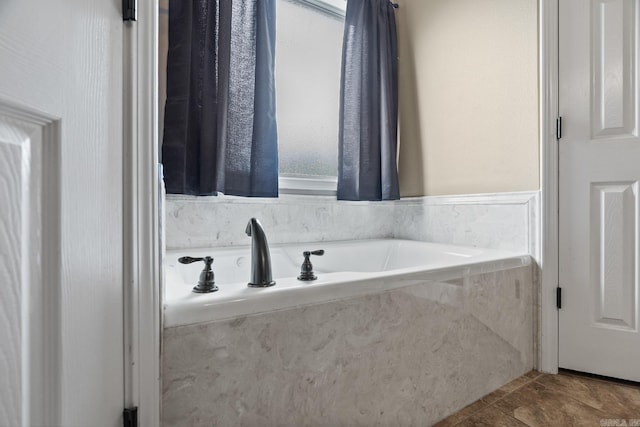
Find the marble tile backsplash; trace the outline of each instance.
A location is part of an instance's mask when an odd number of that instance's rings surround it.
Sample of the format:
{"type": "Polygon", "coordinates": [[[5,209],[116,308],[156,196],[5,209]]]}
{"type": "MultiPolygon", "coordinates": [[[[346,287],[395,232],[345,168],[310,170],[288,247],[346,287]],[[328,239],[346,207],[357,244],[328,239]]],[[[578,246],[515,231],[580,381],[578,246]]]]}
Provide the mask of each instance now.
{"type": "Polygon", "coordinates": [[[535,255],[537,244],[535,217],[537,210],[537,192],[520,192],[482,195],[423,197],[390,202],[359,202],[337,201],[331,197],[307,196],[282,196],[278,199],[252,199],[229,197],[210,197],[166,196],[165,221],[167,249],[248,245],[249,241],[244,232],[247,221],[252,217],[258,217],[265,228],[270,243],[289,243],[381,238],[398,238],[508,250],[535,255]]]}
{"type": "Polygon", "coordinates": [[[407,239],[449,244],[507,250],[536,256],[537,248],[537,228],[536,224],[537,200],[537,193],[508,193],[489,195],[451,196],[440,196],[402,200],[396,207],[394,215],[394,238],[407,239]]]}
{"type": "Polygon", "coordinates": [[[166,204],[167,249],[245,245],[250,245],[250,240],[244,232],[248,221],[252,216],[258,218],[264,227],[269,243],[291,243],[380,238],[390,238],[394,236],[393,203],[384,202],[376,203],[338,202],[331,197],[293,196],[282,196],[278,199],[259,199],[200,197],[168,196],[166,204]]]}

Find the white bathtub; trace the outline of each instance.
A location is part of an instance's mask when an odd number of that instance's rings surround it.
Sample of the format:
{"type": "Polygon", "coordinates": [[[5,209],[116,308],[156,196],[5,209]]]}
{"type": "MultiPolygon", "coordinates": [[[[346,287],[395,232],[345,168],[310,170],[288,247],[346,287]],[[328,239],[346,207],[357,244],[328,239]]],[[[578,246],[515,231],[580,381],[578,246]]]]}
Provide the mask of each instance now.
{"type": "Polygon", "coordinates": [[[165,270],[164,327],[170,327],[208,322],[239,316],[285,309],[308,304],[313,304],[407,286],[426,280],[443,281],[523,266],[530,264],[530,256],[504,251],[464,247],[394,239],[326,242],[304,244],[272,245],[270,249],[275,286],[268,288],[247,288],[250,275],[250,247],[236,247],[167,251],[164,264],[165,270]],[[213,269],[219,291],[207,294],[197,294],[190,291],[198,280],[203,263],[184,265],[177,262],[178,258],[186,255],[198,257],[209,255],[214,257],[213,269]],[[302,251],[324,249],[324,256],[311,256],[318,279],[309,283],[297,280],[303,259],[302,251]]]}

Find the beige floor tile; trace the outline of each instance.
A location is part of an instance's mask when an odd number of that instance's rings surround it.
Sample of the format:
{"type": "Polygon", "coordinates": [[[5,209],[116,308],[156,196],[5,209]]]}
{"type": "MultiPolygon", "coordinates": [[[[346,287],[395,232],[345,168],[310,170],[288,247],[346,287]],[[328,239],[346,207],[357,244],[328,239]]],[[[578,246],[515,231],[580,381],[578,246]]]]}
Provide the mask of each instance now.
{"type": "Polygon", "coordinates": [[[448,427],[456,425],[477,412],[487,406],[484,402],[479,400],[469,405],[458,412],[439,422],[432,427],[448,427]]]}
{"type": "Polygon", "coordinates": [[[498,409],[492,406],[489,406],[473,415],[462,422],[456,425],[456,427],[513,427],[525,427],[525,424],[507,415],[498,409]]]}
{"type": "Polygon", "coordinates": [[[532,427],[565,426],[599,426],[601,419],[606,418],[605,414],[601,411],[574,399],[549,389],[538,382],[532,382],[517,390],[498,401],[494,405],[508,415],[532,427]]]}
{"type": "Polygon", "coordinates": [[[506,393],[509,393],[523,386],[537,378],[539,376],[532,373],[537,371],[530,371],[530,372],[518,378],[503,386],[498,390],[500,390],[506,393]]]}
{"type": "Polygon", "coordinates": [[[504,391],[500,389],[497,390],[487,395],[480,399],[483,402],[487,404],[491,404],[507,395],[507,392],[504,391]]]}
{"type": "Polygon", "coordinates": [[[535,370],[532,370],[530,371],[524,375],[526,377],[531,379],[535,379],[545,374],[535,370]]]}
{"type": "Polygon", "coordinates": [[[623,418],[627,419],[636,418],[640,419],[640,388],[592,379],[587,377],[582,377],[571,375],[560,374],[558,375],[546,375],[537,379],[536,381],[553,391],[572,398],[602,411],[609,418],[623,418]]]}
{"type": "Polygon", "coordinates": [[[439,427],[460,426],[464,427],[481,426],[545,427],[550,426],[600,426],[602,422],[640,422],[640,386],[619,383],[580,375],[576,373],[562,373],[558,375],[543,374],[536,371],[531,371],[435,425],[439,427]]]}

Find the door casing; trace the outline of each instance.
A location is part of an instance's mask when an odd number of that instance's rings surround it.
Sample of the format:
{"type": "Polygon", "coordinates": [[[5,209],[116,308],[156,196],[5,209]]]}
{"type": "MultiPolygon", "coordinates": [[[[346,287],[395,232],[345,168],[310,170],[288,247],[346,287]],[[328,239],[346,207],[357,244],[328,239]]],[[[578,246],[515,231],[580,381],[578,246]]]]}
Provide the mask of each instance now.
{"type": "Polygon", "coordinates": [[[161,291],[163,284],[161,261],[162,256],[161,213],[161,174],[159,169],[157,100],[158,94],[158,0],[139,1],[137,7],[138,21],[125,23],[124,38],[124,110],[125,178],[124,199],[125,257],[124,261],[126,290],[125,297],[125,407],[138,407],[139,425],[160,426],[161,374],[160,343],[162,326],[161,315],[161,291]]]}
{"type": "Polygon", "coordinates": [[[558,26],[559,22],[558,17],[559,0],[539,0],[539,84],[540,170],[541,186],[540,209],[540,244],[541,252],[539,261],[540,275],[540,291],[539,296],[540,306],[538,327],[539,351],[537,368],[543,372],[558,373],[558,311],[556,307],[556,288],[558,284],[559,260],[558,244],[559,240],[558,225],[559,220],[558,161],[558,141],[556,137],[556,120],[559,114],[558,107],[558,47],[559,41],[558,26]]]}

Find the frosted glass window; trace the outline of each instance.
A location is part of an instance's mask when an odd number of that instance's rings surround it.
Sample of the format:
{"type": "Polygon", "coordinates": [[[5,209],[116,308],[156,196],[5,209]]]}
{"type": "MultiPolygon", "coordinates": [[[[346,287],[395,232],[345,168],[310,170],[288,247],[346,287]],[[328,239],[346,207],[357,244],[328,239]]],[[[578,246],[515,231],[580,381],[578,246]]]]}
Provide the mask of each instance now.
{"type": "MultiPolygon", "coordinates": [[[[277,114],[280,176],[291,177],[336,177],[338,156],[338,125],[341,57],[344,18],[307,3],[321,3],[298,0],[278,0],[276,19],[276,108],[277,114]]],[[[330,0],[335,4],[344,0],[330,0]]]]}

